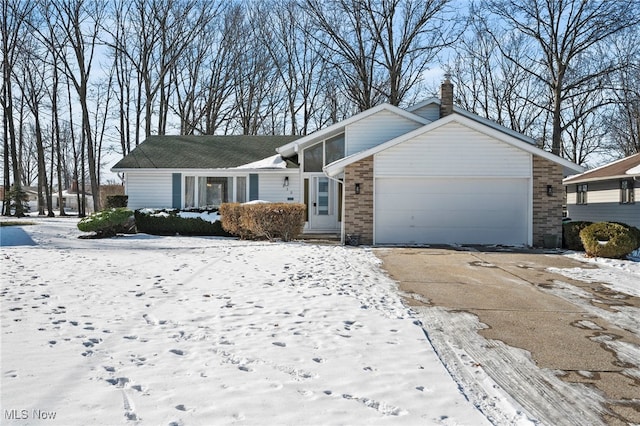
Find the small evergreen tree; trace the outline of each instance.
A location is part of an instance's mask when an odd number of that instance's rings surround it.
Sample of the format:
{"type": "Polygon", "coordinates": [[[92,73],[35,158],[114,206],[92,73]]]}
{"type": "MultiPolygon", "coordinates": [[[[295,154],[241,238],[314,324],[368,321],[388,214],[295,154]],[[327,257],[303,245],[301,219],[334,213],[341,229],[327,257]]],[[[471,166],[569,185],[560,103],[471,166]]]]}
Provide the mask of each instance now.
{"type": "Polygon", "coordinates": [[[29,212],[28,197],[27,193],[23,190],[21,185],[19,183],[15,183],[11,188],[9,192],[9,199],[11,200],[10,209],[14,210],[14,215],[17,217],[24,217],[25,213],[29,212]]]}

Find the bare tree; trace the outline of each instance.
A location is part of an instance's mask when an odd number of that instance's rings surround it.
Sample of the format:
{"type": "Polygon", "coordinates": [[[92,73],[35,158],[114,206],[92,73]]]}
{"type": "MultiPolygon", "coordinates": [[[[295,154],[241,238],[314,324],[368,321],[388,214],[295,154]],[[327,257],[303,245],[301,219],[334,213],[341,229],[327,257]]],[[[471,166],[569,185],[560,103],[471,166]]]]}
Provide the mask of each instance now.
{"type": "Polygon", "coordinates": [[[70,48],[72,59],[64,57],[62,64],[77,93],[82,115],[82,138],[85,142],[90,183],[93,200],[94,211],[100,211],[98,156],[91,126],[89,96],[90,77],[101,23],[105,11],[103,2],[91,0],[52,0],[57,22],[65,37],[65,45],[70,48]]]}
{"type": "Polygon", "coordinates": [[[368,16],[362,0],[339,0],[329,3],[319,0],[306,0],[305,10],[314,21],[316,29],[312,34],[320,44],[325,61],[339,70],[338,77],[349,99],[356,104],[360,111],[368,109],[383,101],[382,94],[375,89],[384,82],[384,77],[375,66],[378,46],[374,41],[372,36],[368,31],[368,16]]]}
{"type": "Polygon", "coordinates": [[[232,79],[233,68],[237,62],[237,53],[235,36],[237,28],[243,17],[236,12],[241,11],[237,5],[219,9],[219,20],[214,17],[203,25],[202,31],[198,33],[191,44],[180,58],[171,77],[172,83],[175,87],[175,101],[170,107],[180,120],[180,134],[214,134],[223,121],[228,120],[231,109],[229,102],[233,90],[232,79]]]}
{"type": "Polygon", "coordinates": [[[270,114],[266,107],[269,103],[271,108],[278,107],[271,101],[274,94],[279,95],[275,70],[269,54],[255,35],[253,27],[261,25],[256,22],[264,17],[259,12],[239,8],[236,12],[236,31],[234,35],[235,45],[234,43],[236,61],[233,65],[232,73],[234,104],[235,109],[233,118],[227,125],[227,131],[240,133],[246,135],[255,135],[260,133],[267,118],[270,114]]]}
{"type": "MultiPolygon", "coordinates": [[[[22,41],[25,37],[25,31],[33,5],[19,0],[3,0],[1,4],[2,12],[1,22],[2,64],[2,93],[1,98],[3,114],[4,166],[4,174],[5,198],[3,202],[3,215],[11,215],[9,193],[6,189],[11,188],[11,170],[13,177],[14,192],[19,197],[22,192],[21,185],[22,181],[18,150],[17,137],[14,120],[13,90],[12,89],[14,68],[20,54],[22,41]]],[[[14,202],[16,216],[24,216],[21,199],[14,202]]]]}
{"type": "MultiPolygon", "coordinates": [[[[531,75],[522,73],[517,65],[503,56],[497,46],[498,41],[483,30],[484,18],[475,11],[471,11],[474,16],[468,35],[458,45],[453,59],[447,67],[452,75],[456,86],[456,102],[465,109],[492,120],[502,125],[535,138],[540,138],[544,125],[543,109],[539,107],[546,102],[546,91],[531,75]]],[[[524,58],[530,49],[526,39],[521,35],[500,34],[501,48],[513,58],[524,58]]]]}
{"type": "Polygon", "coordinates": [[[640,152],[640,34],[636,31],[628,31],[616,40],[616,42],[609,45],[610,51],[613,55],[619,57],[622,62],[628,65],[612,75],[611,80],[612,91],[616,104],[604,116],[604,124],[609,138],[608,147],[618,155],[627,156],[640,152]]]}
{"type": "Polygon", "coordinates": [[[569,99],[566,112],[562,117],[569,117],[567,125],[563,122],[562,127],[566,129],[567,141],[563,146],[563,157],[564,157],[578,164],[587,164],[591,155],[602,152],[604,148],[602,142],[605,138],[606,134],[606,128],[602,125],[596,114],[597,110],[593,105],[602,105],[603,101],[599,98],[605,95],[603,91],[598,91],[599,96],[587,92],[580,96],[574,96],[569,99]]]}
{"type": "Polygon", "coordinates": [[[460,20],[451,6],[449,0],[340,0],[329,3],[318,0],[306,0],[305,7],[306,12],[312,16],[321,35],[327,35],[330,41],[322,44],[327,53],[325,60],[340,70],[340,75],[350,97],[361,111],[384,101],[399,106],[408,93],[422,78],[423,73],[441,50],[455,42],[463,30],[460,20]]]}
{"type": "MultiPolygon", "coordinates": [[[[531,74],[547,87],[551,95],[551,102],[547,107],[552,116],[551,151],[559,156],[562,152],[562,133],[580,117],[571,118],[563,117],[563,110],[572,97],[582,95],[586,87],[592,87],[593,83],[602,80],[621,66],[618,62],[600,61],[593,53],[598,46],[607,41],[615,34],[628,28],[637,26],[640,21],[640,2],[636,0],[587,1],[583,0],[484,0],[485,9],[500,18],[507,29],[518,31],[535,42],[537,49],[525,60],[513,57],[503,49],[499,37],[497,46],[506,57],[514,62],[523,72],[531,74]],[[579,68],[576,63],[580,58],[588,55],[592,65],[587,73],[579,68]],[[542,64],[543,68],[539,68],[534,64],[542,64]]],[[[485,30],[494,35],[493,25],[487,25],[485,30]]]]}
{"type": "Polygon", "coordinates": [[[385,86],[378,88],[392,105],[400,105],[409,91],[422,79],[423,73],[441,50],[457,41],[463,30],[460,19],[449,4],[450,0],[367,0],[364,6],[368,14],[368,23],[372,37],[377,45],[380,57],[375,60],[384,69],[387,79],[385,86]]]}
{"type": "MultiPolygon", "coordinates": [[[[129,61],[126,53],[129,49],[129,42],[127,38],[128,33],[129,17],[129,11],[132,6],[132,2],[122,1],[114,2],[113,9],[113,24],[108,32],[111,36],[110,44],[113,47],[111,53],[113,61],[112,65],[116,80],[115,96],[118,103],[117,130],[119,137],[121,152],[123,156],[127,155],[131,150],[131,141],[132,127],[131,108],[133,103],[135,78],[135,74],[133,64],[129,61]]],[[[109,44],[108,40],[105,44],[109,44]]],[[[137,129],[135,133],[137,136],[137,129]]]]}
{"type": "Polygon", "coordinates": [[[43,108],[43,99],[46,95],[46,91],[45,87],[46,81],[45,63],[41,60],[42,52],[38,50],[38,46],[33,38],[30,38],[31,43],[26,46],[20,66],[22,79],[17,81],[31,113],[33,120],[32,132],[35,138],[37,161],[37,173],[38,181],[37,185],[38,199],[38,211],[40,215],[45,215],[45,207],[49,216],[53,216],[51,195],[47,180],[47,171],[43,138],[41,111],[43,108]]]}
{"type": "Polygon", "coordinates": [[[269,2],[256,3],[255,12],[265,17],[254,27],[257,36],[268,52],[283,90],[286,104],[285,116],[283,120],[283,133],[296,134],[308,134],[311,118],[319,104],[319,99],[322,89],[323,75],[327,68],[327,64],[320,53],[321,46],[316,37],[311,36],[313,23],[309,16],[300,8],[295,0],[276,0],[269,2]]]}
{"type": "MultiPolygon", "coordinates": [[[[169,83],[169,77],[176,74],[175,68],[181,57],[188,49],[195,38],[201,33],[213,16],[216,16],[222,3],[217,2],[212,5],[208,3],[195,0],[135,0],[130,7],[123,6],[129,2],[120,2],[116,8],[119,14],[117,32],[106,29],[113,39],[110,45],[121,62],[124,58],[119,55],[123,55],[136,71],[137,86],[136,95],[136,118],[135,129],[140,129],[144,112],[144,133],[146,137],[152,134],[152,124],[154,117],[157,121],[156,133],[162,134],[166,133],[168,113],[171,109],[169,105],[175,85],[169,83]]],[[[139,135],[136,130],[136,146],[139,142],[139,135]]],[[[124,63],[120,62],[121,70],[124,63]]]]}

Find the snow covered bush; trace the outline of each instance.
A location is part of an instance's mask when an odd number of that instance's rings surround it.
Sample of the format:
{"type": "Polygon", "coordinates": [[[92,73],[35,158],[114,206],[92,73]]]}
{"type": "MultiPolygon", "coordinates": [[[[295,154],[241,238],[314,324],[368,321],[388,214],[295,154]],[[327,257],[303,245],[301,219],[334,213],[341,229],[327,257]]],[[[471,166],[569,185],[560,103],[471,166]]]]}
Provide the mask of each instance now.
{"type": "Polygon", "coordinates": [[[640,244],[637,233],[637,229],[624,224],[607,222],[599,222],[588,226],[580,232],[580,237],[587,255],[595,257],[616,258],[622,258],[635,250],[640,244]]]}
{"type": "Polygon", "coordinates": [[[298,236],[302,231],[305,221],[305,205],[297,203],[274,203],[240,204],[230,203],[222,205],[220,210],[223,228],[229,232],[242,238],[266,238],[270,240],[280,239],[284,241],[290,241],[298,236]]]}
{"type": "Polygon", "coordinates": [[[135,233],[134,212],[126,208],[113,208],[94,213],[80,220],[77,226],[80,231],[87,232],[95,232],[94,238],[105,238],[112,237],[120,233],[135,233]]]}
{"type": "Polygon", "coordinates": [[[135,219],[137,228],[139,232],[155,235],[181,235],[204,236],[230,236],[222,227],[217,211],[209,210],[197,210],[183,211],[176,209],[140,209],[135,211],[135,219]]]}
{"type": "Polygon", "coordinates": [[[589,221],[573,221],[569,222],[562,223],[563,237],[563,247],[570,250],[579,251],[584,251],[584,247],[581,240],[580,235],[580,231],[593,223],[589,221]]]}

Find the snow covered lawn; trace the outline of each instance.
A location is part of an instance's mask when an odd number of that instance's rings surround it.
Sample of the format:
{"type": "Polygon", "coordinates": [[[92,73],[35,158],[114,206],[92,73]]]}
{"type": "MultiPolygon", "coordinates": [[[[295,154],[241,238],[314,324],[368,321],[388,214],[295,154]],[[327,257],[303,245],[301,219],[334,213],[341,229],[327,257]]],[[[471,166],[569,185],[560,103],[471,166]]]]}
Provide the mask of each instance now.
{"type": "Polygon", "coordinates": [[[413,313],[403,305],[392,281],[380,271],[376,257],[368,249],[295,243],[246,242],[232,239],[135,235],[103,240],[78,239],[77,219],[36,219],[38,225],[2,228],[1,343],[1,424],[147,424],[151,425],[268,424],[408,424],[481,425],[489,422],[462,394],[433,351],[413,313]],[[12,240],[23,245],[10,246],[12,240]]]}

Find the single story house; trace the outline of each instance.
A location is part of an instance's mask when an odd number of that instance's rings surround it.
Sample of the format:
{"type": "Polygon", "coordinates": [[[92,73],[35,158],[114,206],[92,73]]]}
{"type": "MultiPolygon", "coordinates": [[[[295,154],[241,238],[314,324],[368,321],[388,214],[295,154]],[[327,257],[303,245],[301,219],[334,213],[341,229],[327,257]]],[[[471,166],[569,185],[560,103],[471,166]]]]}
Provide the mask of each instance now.
{"type": "Polygon", "coordinates": [[[123,174],[130,208],[157,207],[189,208],[260,199],[275,202],[299,202],[307,205],[306,233],[339,234],[344,242],[356,234],[362,244],[386,245],[464,244],[542,245],[546,236],[560,237],[564,196],[562,177],[584,171],[582,167],[538,148],[532,139],[453,105],[453,86],[447,78],[443,83],[441,99],[431,98],[405,109],[387,104],[379,105],[305,136],[151,136],[115,165],[112,170],[123,174]]]}
{"type": "Polygon", "coordinates": [[[566,189],[568,217],[574,220],[597,222],[604,221],[625,223],[640,228],[640,203],[635,202],[640,200],[640,153],[567,178],[563,182],[566,189]]]}
{"type": "MultiPolygon", "coordinates": [[[[80,198],[80,203],[82,203],[82,193],[78,194],[78,192],[71,189],[62,191],[62,204],[60,201],[59,193],[57,191],[53,193],[53,210],[59,210],[61,205],[63,206],[67,214],[79,211],[79,205],[78,198],[80,198]]],[[[89,193],[85,193],[85,213],[89,214],[93,212],[93,196],[89,193]]]]}

